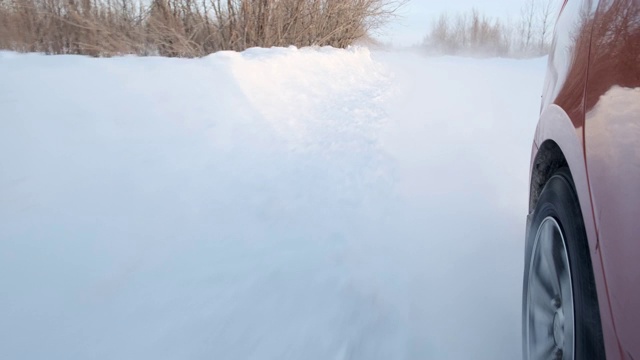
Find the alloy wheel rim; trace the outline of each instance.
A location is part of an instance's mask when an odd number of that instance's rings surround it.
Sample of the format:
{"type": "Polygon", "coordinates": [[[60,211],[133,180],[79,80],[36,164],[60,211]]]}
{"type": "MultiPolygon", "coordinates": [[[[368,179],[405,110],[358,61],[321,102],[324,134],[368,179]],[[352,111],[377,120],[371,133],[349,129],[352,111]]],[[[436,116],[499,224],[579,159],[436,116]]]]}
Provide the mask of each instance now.
{"type": "Polygon", "coordinates": [[[553,217],[547,217],[542,222],[536,233],[530,262],[527,282],[526,315],[526,333],[525,337],[528,360],[551,359],[574,360],[575,347],[574,326],[574,307],[570,265],[564,236],[558,223],[553,217]]]}

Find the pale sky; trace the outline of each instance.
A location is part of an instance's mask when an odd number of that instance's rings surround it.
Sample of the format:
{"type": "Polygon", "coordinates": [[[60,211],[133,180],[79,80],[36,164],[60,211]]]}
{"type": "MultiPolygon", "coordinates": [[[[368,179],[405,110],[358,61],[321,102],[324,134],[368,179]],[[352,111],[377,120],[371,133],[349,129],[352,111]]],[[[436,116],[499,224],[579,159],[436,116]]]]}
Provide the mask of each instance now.
{"type": "Polygon", "coordinates": [[[489,0],[485,1],[469,0],[411,0],[399,13],[400,17],[384,29],[380,29],[380,34],[376,37],[382,40],[394,43],[395,45],[406,46],[420,43],[428,31],[431,22],[438,18],[441,13],[455,13],[470,10],[474,7],[489,16],[495,16],[507,19],[508,17],[517,18],[524,0],[489,0]]]}

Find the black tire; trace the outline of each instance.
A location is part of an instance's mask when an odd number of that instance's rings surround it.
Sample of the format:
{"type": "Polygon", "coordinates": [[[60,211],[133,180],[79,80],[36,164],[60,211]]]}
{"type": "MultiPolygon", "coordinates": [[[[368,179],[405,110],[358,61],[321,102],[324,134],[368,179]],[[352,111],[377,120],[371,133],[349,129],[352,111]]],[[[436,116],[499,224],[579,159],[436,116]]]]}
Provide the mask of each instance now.
{"type": "MultiPolygon", "coordinates": [[[[546,264],[553,263],[546,268],[555,267],[557,254],[552,250],[546,257],[542,255],[546,250],[534,248],[534,243],[543,243],[539,239],[547,235],[541,235],[545,220],[554,224],[560,236],[551,235],[546,243],[561,241],[565,243],[561,249],[565,249],[570,272],[563,275],[571,279],[568,288],[572,290],[573,310],[573,349],[567,349],[572,351],[576,360],[590,360],[605,359],[605,354],[599,310],[590,252],[581,211],[574,185],[569,169],[565,167],[556,171],[544,187],[529,223],[526,242],[523,299],[523,348],[525,360],[537,360],[535,353],[547,353],[543,351],[531,351],[532,346],[541,349],[539,334],[544,333],[544,321],[549,318],[553,318],[550,333],[550,340],[555,348],[552,358],[567,358],[569,354],[558,350],[556,332],[556,317],[553,313],[545,315],[544,320],[535,319],[538,309],[530,310],[535,302],[545,303],[534,294],[534,279],[541,284],[539,273],[553,273],[554,270],[539,270],[546,264]],[[534,252],[537,258],[546,258],[533,263],[534,252]],[[530,275],[531,269],[536,266],[535,275],[530,275]]],[[[557,284],[561,284],[559,270],[555,270],[557,284]]],[[[552,246],[546,245],[545,249],[552,249],[552,246]]],[[[569,345],[563,340],[564,347],[569,345]]],[[[559,305],[555,309],[561,309],[559,305]]]]}

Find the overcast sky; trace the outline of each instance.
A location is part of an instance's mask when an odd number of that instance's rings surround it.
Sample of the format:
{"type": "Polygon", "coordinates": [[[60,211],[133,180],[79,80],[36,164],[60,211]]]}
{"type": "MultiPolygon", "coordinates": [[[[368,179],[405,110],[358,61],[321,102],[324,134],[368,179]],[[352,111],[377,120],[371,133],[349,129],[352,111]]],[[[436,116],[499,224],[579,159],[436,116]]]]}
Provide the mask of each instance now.
{"type": "Polygon", "coordinates": [[[469,10],[475,7],[487,15],[497,16],[506,18],[510,16],[514,18],[519,16],[520,9],[524,0],[487,0],[483,1],[473,0],[410,0],[409,4],[404,7],[399,13],[400,17],[394,21],[394,23],[381,30],[377,37],[385,41],[404,46],[411,45],[421,42],[428,30],[431,23],[443,12],[452,13],[469,10]]]}

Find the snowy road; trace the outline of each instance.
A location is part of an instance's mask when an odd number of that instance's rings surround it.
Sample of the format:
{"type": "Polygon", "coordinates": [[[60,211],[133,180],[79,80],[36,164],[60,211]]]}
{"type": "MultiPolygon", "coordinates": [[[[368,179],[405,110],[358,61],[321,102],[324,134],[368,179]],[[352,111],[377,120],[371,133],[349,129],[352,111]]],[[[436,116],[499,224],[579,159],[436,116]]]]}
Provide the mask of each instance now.
{"type": "Polygon", "coordinates": [[[301,49],[253,49],[243,53],[221,53],[197,60],[149,58],[96,59],[0,53],[0,359],[301,359],[318,360],[459,359],[512,359],[520,357],[520,308],[523,241],[530,145],[538,112],[546,59],[525,60],[429,58],[407,53],[301,49]]]}

